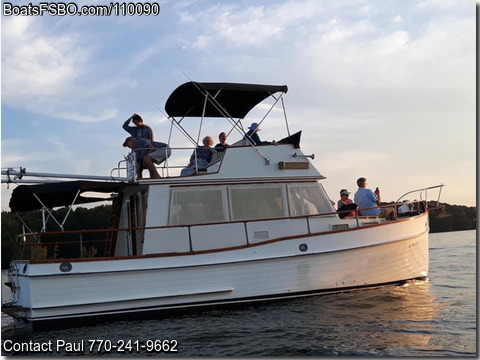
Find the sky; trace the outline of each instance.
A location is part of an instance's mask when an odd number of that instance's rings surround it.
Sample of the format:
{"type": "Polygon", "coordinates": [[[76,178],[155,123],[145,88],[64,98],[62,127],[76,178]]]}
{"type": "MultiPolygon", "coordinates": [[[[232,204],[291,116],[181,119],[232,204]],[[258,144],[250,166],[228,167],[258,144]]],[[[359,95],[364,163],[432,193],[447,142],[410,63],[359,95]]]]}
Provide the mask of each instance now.
{"type": "MultiPolygon", "coordinates": [[[[157,141],[167,142],[171,125],[162,113],[168,96],[178,86],[188,81],[229,82],[287,85],[289,90],[284,99],[291,133],[302,130],[301,151],[315,155],[313,163],[326,178],[322,183],[335,203],[343,187],[355,193],[357,177],[367,177],[370,188],[380,187],[383,201],[394,201],[407,191],[444,183],[441,201],[451,204],[476,206],[476,3],[471,0],[297,0],[293,1],[261,0],[208,1],[204,0],[161,0],[158,16],[51,16],[1,16],[1,169],[22,167],[31,172],[108,175],[128,151],[121,146],[127,134],[122,128],[123,122],[137,112],[153,130],[157,141]]],[[[276,109],[262,124],[261,140],[277,140],[286,136],[285,121],[276,109]]],[[[231,130],[227,122],[215,119],[205,122],[200,136],[211,135],[216,140],[219,132],[231,130]]],[[[2,184],[2,210],[9,211],[8,203],[13,185],[2,184]]],[[[171,147],[190,146],[178,132],[173,132],[171,147]]],[[[256,111],[245,117],[245,124],[260,120],[256,111]]],[[[99,5],[107,2],[84,0],[77,5],[99,5]]],[[[196,128],[199,122],[186,119],[186,127],[196,128]]],[[[240,138],[234,131],[227,141],[231,144],[240,138]]],[[[30,0],[13,3],[29,4],[30,0]]]]}

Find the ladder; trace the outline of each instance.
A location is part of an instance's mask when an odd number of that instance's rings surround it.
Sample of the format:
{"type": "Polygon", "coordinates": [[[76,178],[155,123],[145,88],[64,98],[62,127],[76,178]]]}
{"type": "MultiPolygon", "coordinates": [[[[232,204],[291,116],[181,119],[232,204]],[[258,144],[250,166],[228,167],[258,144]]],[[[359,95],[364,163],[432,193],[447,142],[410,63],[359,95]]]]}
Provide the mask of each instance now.
{"type": "Polygon", "coordinates": [[[112,230],[107,233],[107,239],[105,243],[104,256],[107,257],[111,256],[112,253],[114,253],[118,232],[116,229],[118,229],[120,220],[120,214],[122,206],[121,207],[123,196],[123,194],[119,194],[113,198],[111,208],[111,214],[109,224],[109,229],[112,230]]]}

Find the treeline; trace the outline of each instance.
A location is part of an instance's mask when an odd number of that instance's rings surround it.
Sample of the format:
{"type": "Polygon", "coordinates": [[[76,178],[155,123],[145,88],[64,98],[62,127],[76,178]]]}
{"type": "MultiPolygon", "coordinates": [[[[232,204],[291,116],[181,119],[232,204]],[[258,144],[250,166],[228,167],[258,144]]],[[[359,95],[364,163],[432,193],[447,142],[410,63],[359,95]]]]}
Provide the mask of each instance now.
{"type": "Polygon", "coordinates": [[[431,211],[429,215],[430,229],[430,233],[454,231],[471,230],[476,229],[476,207],[471,207],[456,205],[442,204],[445,206],[440,210],[431,211]]]}
{"type": "MultiPolygon", "coordinates": [[[[444,204],[443,209],[432,211],[429,215],[431,233],[440,232],[476,229],[476,207],[472,207],[444,204]]],[[[3,211],[1,215],[1,265],[2,269],[7,268],[11,260],[20,258],[22,247],[17,243],[17,238],[22,232],[22,223],[15,213],[7,212],[3,211]]],[[[109,205],[104,205],[89,209],[79,207],[71,211],[63,226],[65,230],[78,230],[105,229],[109,227],[111,208],[109,205]]],[[[18,213],[28,226],[24,232],[39,232],[42,228],[42,214],[39,210],[30,212],[18,213]]],[[[62,253],[50,253],[48,257],[62,257],[77,256],[78,249],[78,245],[73,245],[69,247],[62,247],[62,253]]],[[[95,256],[101,256],[104,250],[101,243],[91,247],[85,246],[84,250],[86,253],[95,251],[95,256]]],[[[52,212],[61,223],[68,211],[67,207],[52,212]]],[[[58,231],[60,227],[50,218],[47,224],[47,231],[58,231]]],[[[88,244],[88,236],[82,239],[88,244]]],[[[23,251],[33,251],[34,249],[23,249],[23,251]]],[[[73,241],[79,241],[76,237],[73,241]]],[[[48,250],[54,252],[60,250],[48,250]]],[[[42,241],[46,242],[44,237],[42,241]]]]}

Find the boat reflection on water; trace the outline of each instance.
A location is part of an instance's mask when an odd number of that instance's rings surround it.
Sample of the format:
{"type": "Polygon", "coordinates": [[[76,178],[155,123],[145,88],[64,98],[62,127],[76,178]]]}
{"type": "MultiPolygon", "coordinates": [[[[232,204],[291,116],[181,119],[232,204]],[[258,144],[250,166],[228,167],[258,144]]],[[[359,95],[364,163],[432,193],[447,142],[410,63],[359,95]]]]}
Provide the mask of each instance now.
{"type": "MultiPolygon", "coordinates": [[[[317,324],[317,334],[322,336],[322,347],[329,345],[325,341],[331,336],[332,346],[340,355],[347,355],[353,349],[373,350],[375,355],[382,354],[396,355],[391,352],[399,351],[401,355],[401,349],[418,349],[420,353],[429,343],[437,325],[434,319],[438,313],[440,305],[430,291],[431,285],[429,281],[421,280],[412,280],[401,286],[379,288],[332,295],[315,298],[314,304],[317,308],[316,319],[311,321],[317,324]],[[342,334],[342,345],[338,345],[338,334],[342,334]]],[[[356,353],[351,355],[362,355],[356,353]]],[[[369,353],[363,355],[373,355],[369,353]]]]}

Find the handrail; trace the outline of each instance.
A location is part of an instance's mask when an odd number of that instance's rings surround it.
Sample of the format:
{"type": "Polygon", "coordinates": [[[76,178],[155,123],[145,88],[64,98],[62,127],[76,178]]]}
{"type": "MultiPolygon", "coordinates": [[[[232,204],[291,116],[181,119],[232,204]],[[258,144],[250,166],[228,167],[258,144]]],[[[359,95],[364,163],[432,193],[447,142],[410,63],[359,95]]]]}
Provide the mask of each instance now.
{"type": "MultiPolygon", "coordinates": [[[[195,158],[194,164],[196,168],[196,172],[197,174],[199,169],[196,161],[197,153],[196,151],[199,147],[177,147],[173,148],[169,147],[164,147],[157,150],[161,150],[165,149],[165,154],[166,160],[162,164],[154,166],[158,169],[162,171],[162,177],[166,174],[163,172],[167,171],[167,177],[169,169],[182,169],[188,166],[188,163],[184,165],[170,165],[169,160],[170,156],[167,156],[170,149],[172,155],[175,150],[188,150],[193,152],[188,154],[188,158],[189,160],[192,154],[195,158]]],[[[127,160],[122,160],[118,162],[117,167],[111,169],[110,174],[114,173],[116,171],[120,176],[120,171],[127,171],[127,160]],[[125,163],[125,167],[121,167],[121,163],[125,163]]],[[[151,150],[150,148],[137,148],[132,150],[129,154],[135,153],[138,151],[151,150]]],[[[126,158],[129,156],[127,154],[126,158]]]]}
{"type": "Polygon", "coordinates": [[[439,206],[441,193],[443,186],[445,186],[444,184],[440,184],[438,185],[432,186],[414,190],[412,190],[404,194],[398,199],[397,198],[396,203],[399,203],[401,199],[410,194],[413,193],[419,192],[420,199],[426,202],[428,207],[427,191],[431,189],[435,189],[438,188],[439,190],[437,202],[437,207],[439,206]],[[422,199],[423,192],[425,192],[425,200],[422,199]]]}
{"type": "MultiPolygon", "coordinates": [[[[358,208],[354,210],[339,211],[317,214],[294,216],[283,217],[263,219],[255,219],[205,223],[200,223],[180,225],[166,225],[124,228],[110,229],[93,229],[73,230],[42,232],[32,232],[18,235],[17,240],[22,237],[32,236],[63,235],[81,234],[104,233],[138,231],[172,228],[177,228],[197,226],[212,225],[228,223],[228,224],[239,223],[257,222],[274,220],[297,219],[306,218],[304,219],[323,217],[327,217],[344,213],[349,213],[353,211],[357,213],[362,210],[377,209],[386,207],[399,206],[403,205],[403,203],[393,203],[370,208],[358,208]]],[[[414,201],[412,203],[421,203],[424,201],[414,201]]],[[[102,241],[100,240],[91,240],[94,241],[102,241]]]]}
{"type": "MultiPolygon", "coordinates": [[[[38,246],[45,248],[52,245],[55,259],[55,246],[75,245],[79,245],[79,256],[73,257],[68,257],[68,259],[83,259],[85,250],[87,253],[86,258],[95,257],[96,252],[96,247],[84,248],[88,244],[94,243],[99,244],[105,244],[105,254],[99,257],[106,258],[115,258],[107,250],[108,245],[112,240],[111,234],[123,232],[142,231],[156,229],[179,228],[188,228],[189,235],[191,227],[208,225],[206,223],[200,224],[173,225],[123,228],[111,229],[104,229],[74,230],[46,232],[24,233],[17,236],[17,243],[22,247],[22,251],[28,247],[34,248],[38,246]],[[66,241],[61,241],[57,238],[50,242],[41,242],[41,235],[47,236],[58,235],[77,235],[80,240],[63,239],[66,241]],[[104,237],[102,236],[98,239],[92,239],[92,237],[82,238],[86,235],[95,233],[104,233],[104,237]],[[34,242],[29,242],[26,238],[34,238],[34,242]]],[[[226,223],[243,223],[246,232],[247,227],[247,223],[266,221],[292,219],[305,219],[308,223],[309,219],[334,216],[337,220],[339,214],[352,212],[352,210],[338,211],[319,214],[305,215],[264,219],[255,219],[226,222],[208,223],[210,225],[214,225],[226,223]]],[[[426,212],[425,201],[415,201],[410,203],[419,205],[406,216],[412,216],[419,215],[426,212]]],[[[404,205],[403,203],[390,204],[382,205],[374,208],[394,207],[395,211],[395,219],[397,219],[396,207],[404,205]]],[[[355,219],[356,221],[356,227],[360,227],[361,216],[359,218],[359,210],[367,210],[367,207],[362,209],[355,209],[356,213],[355,219]]],[[[361,226],[374,226],[374,224],[363,224],[361,226]]],[[[35,252],[29,255],[34,256],[35,252]]],[[[193,251],[191,247],[189,251],[193,251]]],[[[310,228],[307,232],[310,233],[310,228]]]]}

